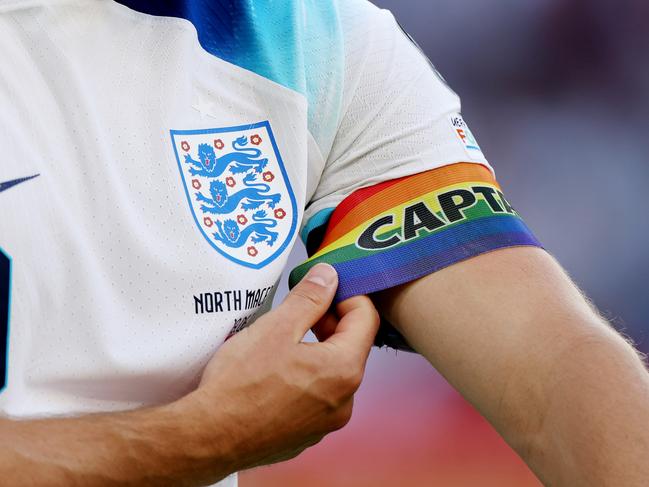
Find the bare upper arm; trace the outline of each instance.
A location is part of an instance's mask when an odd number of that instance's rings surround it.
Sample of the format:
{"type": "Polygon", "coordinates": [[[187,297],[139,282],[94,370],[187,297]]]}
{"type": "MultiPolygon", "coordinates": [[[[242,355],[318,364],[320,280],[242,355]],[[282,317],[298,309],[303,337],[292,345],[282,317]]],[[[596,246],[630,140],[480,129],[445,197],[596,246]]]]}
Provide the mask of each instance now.
{"type": "Polygon", "coordinates": [[[542,249],[530,247],[520,247],[499,250],[477,256],[410,283],[378,294],[375,300],[380,310],[399,330],[416,350],[424,355],[437,370],[500,429],[533,419],[529,408],[543,408],[548,396],[545,389],[551,381],[549,374],[553,374],[553,363],[590,337],[607,337],[612,333],[554,259],[542,249]],[[516,419],[516,409],[526,411],[516,419]],[[508,424],[499,424],[504,416],[508,424]]]}

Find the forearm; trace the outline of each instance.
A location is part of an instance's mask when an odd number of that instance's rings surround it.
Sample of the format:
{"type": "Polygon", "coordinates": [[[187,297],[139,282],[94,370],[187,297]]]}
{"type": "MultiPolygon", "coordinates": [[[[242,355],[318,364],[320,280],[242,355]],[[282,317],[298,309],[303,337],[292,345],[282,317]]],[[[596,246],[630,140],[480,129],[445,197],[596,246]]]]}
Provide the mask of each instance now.
{"type": "Polygon", "coordinates": [[[208,485],[217,481],[233,471],[216,428],[201,422],[199,405],[191,396],[176,403],[155,408],[119,413],[91,415],[72,418],[19,421],[3,420],[0,424],[0,435],[2,446],[0,453],[0,475],[3,479],[3,485],[74,486],[189,486],[208,485]]]}
{"type": "Polygon", "coordinates": [[[26,485],[59,487],[150,486],[201,486],[213,484],[233,472],[292,458],[331,432],[344,426],[350,420],[354,395],[360,384],[366,361],[379,325],[378,315],[368,297],[356,297],[336,304],[337,317],[328,312],[337,287],[337,276],[334,267],[320,264],[313,267],[280,305],[222,344],[207,365],[196,390],[170,405],[130,412],[93,415],[78,418],[25,421],[0,420],[0,476],[2,485],[26,485]],[[324,317],[336,327],[323,343],[303,343],[303,336],[324,317]]]}

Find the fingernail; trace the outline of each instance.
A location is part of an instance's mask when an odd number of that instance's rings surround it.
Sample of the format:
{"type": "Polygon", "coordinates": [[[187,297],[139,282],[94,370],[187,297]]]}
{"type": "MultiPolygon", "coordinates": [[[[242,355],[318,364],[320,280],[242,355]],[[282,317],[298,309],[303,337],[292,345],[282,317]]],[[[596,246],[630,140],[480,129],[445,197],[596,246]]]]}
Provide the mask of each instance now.
{"type": "Polygon", "coordinates": [[[337,272],[331,265],[324,263],[318,263],[308,271],[304,279],[311,282],[324,287],[332,287],[337,281],[337,272]]]}

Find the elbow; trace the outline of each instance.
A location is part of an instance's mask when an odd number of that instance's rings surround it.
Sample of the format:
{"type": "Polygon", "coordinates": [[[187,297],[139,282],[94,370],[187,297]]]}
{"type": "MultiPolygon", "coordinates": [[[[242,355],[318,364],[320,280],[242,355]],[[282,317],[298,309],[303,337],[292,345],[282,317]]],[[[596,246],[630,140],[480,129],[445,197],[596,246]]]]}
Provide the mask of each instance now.
{"type": "Polygon", "coordinates": [[[649,398],[649,375],[646,364],[646,357],[638,351],[631,342],[605,323],[600,322],[582,327],[581,331],[562,341],[554,350],[548,350],[543,358],[533,357],[522,367],[518,369],[507,385],[501,401],[498,414],[504,437],[523,459],[531,465],[542,462],[548,451],[561,451],[566,436],[585,429],[584,420],[595,421],[605,413],[603,398],[615,393],[617,401],[623,401],[626,396],[641,396],[649,398]]]}

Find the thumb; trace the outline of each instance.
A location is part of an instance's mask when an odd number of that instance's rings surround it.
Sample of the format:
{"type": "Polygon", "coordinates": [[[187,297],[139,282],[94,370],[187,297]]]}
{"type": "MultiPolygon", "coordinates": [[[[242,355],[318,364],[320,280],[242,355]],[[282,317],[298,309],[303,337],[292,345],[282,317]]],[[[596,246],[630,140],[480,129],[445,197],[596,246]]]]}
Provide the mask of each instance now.
{"type": "Polygon", "coordinates": [[[306,333],[327,311],[331,304],[337,288],[338,282],[337,272],[330,264],[320,263],[310,269],[304,277],[291,291],[280,305],[274,311],[274,318],[278,322],[277,326],[287,329],[297,342],[301,341],[306,333]]]}
{"type": "Polygon", "coordinates": [[[364,361],[366,360],[378,330],[380,323],[380,318],[377,311],[369,297],[360,295],[348,299],[338,304],[337,309],[340,319],[335,331],[325,342],[337,345],[352,351],[354,355],[359,357],[364,361]]]}

